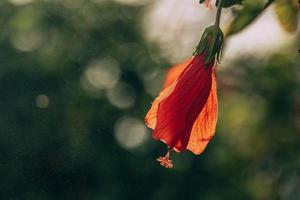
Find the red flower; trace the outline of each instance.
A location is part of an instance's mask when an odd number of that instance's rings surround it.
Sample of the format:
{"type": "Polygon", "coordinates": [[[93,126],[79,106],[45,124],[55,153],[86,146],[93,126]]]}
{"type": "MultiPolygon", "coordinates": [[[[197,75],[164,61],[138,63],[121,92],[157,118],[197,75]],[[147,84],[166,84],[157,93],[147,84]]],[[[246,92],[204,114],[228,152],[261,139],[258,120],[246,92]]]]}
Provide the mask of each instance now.
{"type": "Polygon", "coordinates": [[[213,66],[214,64],[214,60],[206,66],[204,60],[203,54],[199,54],[191,59],[173,67],[167,74],[164,89],[154,101],[150,109],[147,114],[145,119],[147,126],[153,129],[153,138],[165,142],[168,146],[169,150],[165,157],[160,157],[158,160],[162,165],[168,168],[172,167],[172,163],[169,159],[169,151],[172,149],[178,152],[184,151],[187,149],[191,151],[195,154],[201,154],[213,136],[215,132],[217,117],[217,99],[215,74],[213,66]]]}
{"type": "Polygon", "coordinates": [[[197,47],[193,58],[171,68],[167,75],[163,90],[154,101],[145,118],[146,125],[153,129],[153,138],[160,140],[167,144],[168,150],[166,155],[157,159],[163,167],[169,168],[173,167],[172,161],[169,159],[170,151],[174,150],[178,152],[189,150],[198,155],[203,152],[205,148],[214,135],[216,126],[218,109],[217,100],[217,94],[215,72],[214,64],[216,57],[218,61],[223,41],[223,34],[218,25],[214,25],[206,28],[197,47]]]}

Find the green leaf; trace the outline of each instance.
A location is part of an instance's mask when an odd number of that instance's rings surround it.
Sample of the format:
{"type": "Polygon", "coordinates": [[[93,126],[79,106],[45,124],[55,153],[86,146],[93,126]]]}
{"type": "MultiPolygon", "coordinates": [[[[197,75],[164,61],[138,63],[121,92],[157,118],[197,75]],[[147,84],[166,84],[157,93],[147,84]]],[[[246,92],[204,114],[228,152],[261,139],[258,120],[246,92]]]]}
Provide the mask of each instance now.
{"type": "Polygon", "coordinates": [[[296,31],[297,29],[298,22],[299,18],[298,19],[297,1],[295,0],[276,0],[275,3],[275,11],[282,26],[286,31],[291,32],[296,31]]]}
{"type": "Polygon", "coordinates": [[[273,2],[272,0],[268,2],[267,1],[266,5],[264,0],[246,0],[243,2],[243,6],[241,9],[234,12],[235,16],[233,20],[230,24],[226,32],[227,37],[228,36],[234,34],[244,29],[245,28],[254,21],[257,17],[259,15],[273,2]]]}

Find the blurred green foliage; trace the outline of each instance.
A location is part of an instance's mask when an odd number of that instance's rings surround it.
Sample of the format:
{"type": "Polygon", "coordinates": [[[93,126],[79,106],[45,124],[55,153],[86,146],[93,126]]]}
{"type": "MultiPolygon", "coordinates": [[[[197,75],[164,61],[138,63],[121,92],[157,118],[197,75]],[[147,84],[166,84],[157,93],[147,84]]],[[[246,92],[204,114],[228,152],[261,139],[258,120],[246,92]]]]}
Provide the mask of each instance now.
{"type": "Polygon", "coordinates": [[[266,4],[264,0],[246,0],[244,1],[243,2],[243,7],[238,10],[234,10],[234,14],[235,16],[228,28],[227,30],[227,34],[225,35],[231,35],[240,31],[247,27],[250,23],[258,17],[258,15],[262,13],[268,5],[271,5],[268,3],[266,4]]]}
{"type": "Polygon", "coordinates": [[[298,20],[299,22],[299,16],[300,2],[296,3],[298,2],[295,0],[277,0],[275,3],[275,9],[280,22],[285,29],[287,31],[292,32],[297,30],[298,20]]]}
{"type": "MultiPolygon", "coordinates": [[[[245,28],[249,25],[268,7],[275,2],[275,7],[278,18],[282,25],[287,31],[292,32],[297,30],[298,20],[298,13],[297,4],[296,0],[275,0],[277,1],[271,0],[266,1],[264,0],[223,0],[223,7],[225,8],[233,6],[235,7],[232,10],[234,17],[232,21],[226,30],[226,37],[239,32],[245,28]]],[[[219,3],[219,0],[216,0],[215,6],[217,7],[219,3]]],[[[205,2],[205,0],[200,0],[199,2],[200,4],[205,2]]]]}
{"type": "MultiPolygon", "coordinates": [[[[245,28],[249,25],[269,7],[270,5],[275,4],[276,13],[281,24],[284,29],[289,32],[293,32],[297,30],[298,23],[299,19],[298,4],[297,6],[296,0],[267,0],[269,1],[261,0],[243,0],[242,5],[238,8],[233,9],[234,18],[228,27],[227,26],[226,35],[228,36],[239,32],[245,28]]],[[[230,6],[240,4],[235,2],[235,3],[228,5],[230,6]]]]}
{"type": "MultiPolygon", "coordinates": [[[[287,47],[286,54],[277,54],[263,62],[250,57],[237,59],[233,66],[219,74],[220,107],[220,117],[216,136],[202,156],[195,156],[188,152],[173,156],[175,168],[171,170],[162,169],[154,159],[165,151],[165,145],[156,141],[148,140],[142,146],[132,149],[123,148],[116,140],[115,125],[121,117],[128,116],[142,120],[153,98],[145,90],[141,73],[150,69],[164,67],[168,64],[163,60],[152,45],[145,41],[139,27],[143,6],[125,6],[112,1],[92,1],[84,0],[48,1],[44,0],[17,6],[7,1],[1,1],[0,6],[0,95],[0,199],[93,199],[97,200],[130,199],[200,199],[207,200],[230,199],[274,199],[294,200],[300,198],[300,146],[300,83],[299,58],[294,47],[287,47]],[[103,59],[112,63],[116,62],[121,71],[120,81],[130,86],[135,95],[135,104],[122,110],[107,99],[104,91],[93,88],[89,91],[82,86],[82,80],[91,62],[96,59],[103,59]]],[[[235,31],[241,26],[237,23],[235,31]]]]}

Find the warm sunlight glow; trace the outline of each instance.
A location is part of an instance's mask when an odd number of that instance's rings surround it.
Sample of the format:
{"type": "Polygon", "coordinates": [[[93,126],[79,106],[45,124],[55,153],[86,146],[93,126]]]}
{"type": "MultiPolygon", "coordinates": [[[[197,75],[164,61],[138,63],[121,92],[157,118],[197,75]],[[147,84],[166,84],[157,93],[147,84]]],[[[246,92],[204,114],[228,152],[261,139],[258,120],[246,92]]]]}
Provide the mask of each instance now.
{"type": "MultiPolygon", "coordinates": [[[[204,6],[198,4],[198,1],[180,0],[162,0],[154,3],[154,5],[149,8],[144,16],[144,22],[143,24],[145,36],[149,41],[157,43],[164,57],[168,59],[172,63],[177,63],[187,58],[191,55],[199,40],[202,32],[205,26],[213,24],[213,20],[215,15],[215,9],[211,11],[206,9],[204,6]]],[[[230,62],[231,60],[240,56],[250,56],[263,57],[269,55],[290,42],[294,42],[298,33],[291,34],[284,31],[281,27],[275,15],[272,5],[270,8],[251,25],[241,32],[233,36],[227,41],[222,64],[230,62]]],[[[225,27],[233,19],[228,9],[224,9],[222,23],[222,27],[225,27]]]]}
{"type": "Polygon", "coordinates": [[[156,43],[164,57],[169,59],[173,63],[177,63],[190,56],[194,50],[196,44],[199,40],[202,32],[206,25],[213,22],[215,11],[210,11],[196,1],[184,0],[161,0],[156,2],[146,10],[143,21],[143,26],[145,37],[151,42],[156,43]]]}
{"type": "Polygon", "coordinates": [[[256,21],[244,30],[228,39],[228,42],[224,53],[224,57],[226,61],[231,60],[235,58],[239,58],[241,56],[254,56],[260,58],[270,55],[281,48],[285,46],[286,44],[294,42],[297,36],[297,32],[293,34],[287,32],[281,27],[275,14],[273,7],[269,7],[264,14],[259,17],[257,21],[256,21]]]}

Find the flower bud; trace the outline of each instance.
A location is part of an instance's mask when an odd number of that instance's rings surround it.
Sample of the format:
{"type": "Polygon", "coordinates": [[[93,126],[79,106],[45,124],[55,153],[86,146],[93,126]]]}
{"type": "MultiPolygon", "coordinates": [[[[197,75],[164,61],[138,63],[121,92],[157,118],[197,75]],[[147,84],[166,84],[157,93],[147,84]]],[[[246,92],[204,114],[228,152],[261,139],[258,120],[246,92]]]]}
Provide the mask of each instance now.
{"type": "Polygon", "coordinates": [[[222,48],[224,35],[222,31],[218,26],[214,25],[213,26],[207,27],[204,31],[201,37],[201,39],[199,43],[196,48],[195,52],[192,54],[196,56],[201,53],[204,53],[205,63],[206,67],[207,66],[216,59],[220,64],[219,60],[221,51],[222,48]]]}

